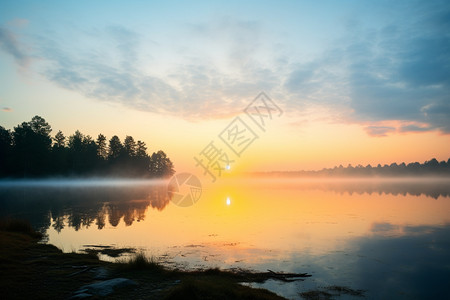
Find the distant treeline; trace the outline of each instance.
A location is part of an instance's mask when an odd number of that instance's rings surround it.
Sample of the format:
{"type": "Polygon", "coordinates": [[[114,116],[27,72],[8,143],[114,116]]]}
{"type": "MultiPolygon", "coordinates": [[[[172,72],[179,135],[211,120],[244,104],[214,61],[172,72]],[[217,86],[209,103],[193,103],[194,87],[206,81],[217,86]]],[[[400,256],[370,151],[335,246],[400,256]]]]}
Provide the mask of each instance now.
{"type": "Polygon", "coordinates": [[[332,168],[326,168],[316,171],[306,171],[266,172],[254,173],[254,175],[273,176],[324,177],[398,177],[421,176],[450,176],[450,160],[440,162],[434,158],[432,160],[426,161],[422,164],[417,162],[406,164],[404,162],[400,164],[395,163],[382,165],[380,164],[374,167],[370,165],[364,166],[360,165],[354,166],[350,164],[346,167],[341,166],[332,168]]]}
{"type": "Polygon", "coordinates": [[[23,122],[10,131],[0,125],[0,177],[39,177],[62,176],[102,176],[125,177],[162,177],[174,175],[174,168],[172,162],[162,150],[158,151],[148,156],[146,144],[141,141],[135,141],[132,136],[126,136],[123,143],[117,135],[108,140],[103,134],[99,134],[95,140],[91,136],[82,134],[79,130],[67,138],[60,130],[52,138],[50,134],[52,130],[50,125],[41,116],[34,116],[30,122],[23,122]]]}

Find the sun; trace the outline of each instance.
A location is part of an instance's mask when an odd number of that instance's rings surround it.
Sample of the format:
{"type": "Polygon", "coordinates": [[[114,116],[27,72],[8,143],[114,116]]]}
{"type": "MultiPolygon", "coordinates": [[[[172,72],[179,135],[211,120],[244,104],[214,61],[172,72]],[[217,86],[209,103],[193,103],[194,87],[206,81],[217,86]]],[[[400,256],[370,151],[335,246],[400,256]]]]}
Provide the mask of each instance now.
{"type": "Polygon", "coordinates": [[[228,207],[231,203],[231,201],[229,197],[228,196],[226,200],[226,204],[228,207]]]}

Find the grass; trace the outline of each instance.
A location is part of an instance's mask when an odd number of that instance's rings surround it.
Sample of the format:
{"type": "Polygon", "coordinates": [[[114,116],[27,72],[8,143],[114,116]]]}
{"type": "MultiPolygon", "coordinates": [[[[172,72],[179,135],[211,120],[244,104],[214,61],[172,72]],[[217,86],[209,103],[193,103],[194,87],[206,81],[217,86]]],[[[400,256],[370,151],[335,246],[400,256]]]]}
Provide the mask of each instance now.
{"type": "Polygon", "coordinates": [[[156,258],[152,256],[148,258],[143,252],[139,252],[127,260],[123,260],[116,263],[116,265],[119,270],[132,271],[141,271],[145,270],[160,273],[166,271],[162,265],[158,262],[156,258]]]}
{"type": "Polygon", "coordinates": [[[264,289],[258,289],[252,288],[238,284],[229,278],[224,278],[219,274],[217,275],[206,275],[201,278],[194,278],[190,277],[183,280],[181,284],[168,291],[164,297],[164,299],[170,300],[187,299],[185,300],[206,299],[215,299],[219,300],[236,299],[265,299],[269,300],[274,299],[286,299],[279,296],[274,293],[264,289]]]}

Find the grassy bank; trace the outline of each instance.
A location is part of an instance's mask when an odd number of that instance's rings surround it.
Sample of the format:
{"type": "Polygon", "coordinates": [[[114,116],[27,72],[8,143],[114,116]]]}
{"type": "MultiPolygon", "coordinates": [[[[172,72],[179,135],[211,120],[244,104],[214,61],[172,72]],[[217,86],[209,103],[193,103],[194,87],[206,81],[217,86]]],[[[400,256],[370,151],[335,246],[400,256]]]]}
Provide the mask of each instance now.
{"type": "MultiPolygon", "coordinates": [[[[131,279],[139,284],[135,287],[119,290],[106,298],[111,299],[262,299],[284,299],[269,291],[262,289],[256,289],[241,285],[239,282],[261,281],[274,276],[269,273],[229,272],[215,269],[211,270],[191,272],[168,270],[140,253],[130,261],[118,263],[101,262],[95,254],[64,253],[52,245],[38,243],[42,235],[35,232],[27,222],[11,220],[2,220],[0,224],[0,294],[2,299],[66,299],[71,297],[81,286],[99,281],[99,271],[106,271],[108,278],[122,277],[131,279]]],[[[90,299],[100,298],[96,296],[90,299]]]]}

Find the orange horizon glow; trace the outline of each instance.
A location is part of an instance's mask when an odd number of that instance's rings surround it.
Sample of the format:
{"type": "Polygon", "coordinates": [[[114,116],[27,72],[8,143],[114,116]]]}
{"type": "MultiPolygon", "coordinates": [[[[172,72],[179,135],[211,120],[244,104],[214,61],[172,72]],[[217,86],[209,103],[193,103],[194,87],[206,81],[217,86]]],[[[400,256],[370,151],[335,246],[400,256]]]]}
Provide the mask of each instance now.
{"type": "MultiPolygon", "coordinates": [[[[398,163],[424,162],[433,158],[447,161],[450,157],[450,135],[443,135],[438,132],[396,133],[385,136],[369,136],[363,127],[355,124],[339,124],[322,121],[317,121],[300,125],[290,125],[290,117],[272,122],[266,132],[258,132],[259,138],[244,151],[240,157],[235,156],[224,144],[216,143],[235,160],[226,173],[235,174],[257,171],[286,171],[317,170],[342,165],[370,165],[398,163]]],[[[118,135],[122,141],[126,135],[131,135],[137,140],[144,140],[150,154],[159,150],[165,151],[174,163],[176,172],[201,172],[193,158],[212,140],[218,140],[218,135],[233,119],[223,119],[194,122],[143,112],[130,111],[125,109],[121,113],[116,108],[106,107],[101,122],[90,122],[90,117],[85,118],[75,111],[73,115],[62,118],[53,116],[56,111],[41,114],[53,128],[53,135],[60,129],[67,137],[78,130],[95,138],[100,132],[110,138],[114,135],[118,135]],[[119,118],[127,121],[116,123],[119,118]]],[[[26,119],[19,121],[12,111],[7,120],[7,128],[11,129],[26,119]]],[[[103,110],[106,105],[99,105],[103,110]]]]}

